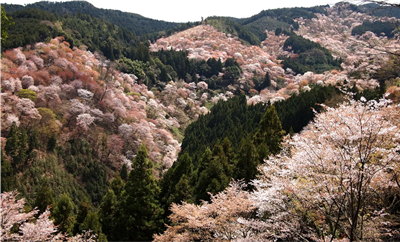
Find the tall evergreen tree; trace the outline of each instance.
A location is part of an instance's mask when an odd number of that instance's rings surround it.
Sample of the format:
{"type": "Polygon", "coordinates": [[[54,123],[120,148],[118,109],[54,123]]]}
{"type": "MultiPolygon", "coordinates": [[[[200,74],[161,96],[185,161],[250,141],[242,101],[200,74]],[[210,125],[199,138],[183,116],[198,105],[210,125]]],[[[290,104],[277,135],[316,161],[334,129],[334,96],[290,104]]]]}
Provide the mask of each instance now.
{"type": "Polygon", "coordinates": [[[59,230],[68,234],[72,235],[73,229],[75,222],[74,209],[74,205],[71,199],[67,194],[66,194],[61,195],[61,196],[53,210],[53,214],[52,214],[55,220],[55,224],[59,226],[59,230]]]}
{"type": "MultiPolygon", "coordinates": [[[[208,193],[216,194],[226,188],[229,183],[232,174],[232,170],[231,165],[228,158],[225,153],[222,144],[221,146],[218,141],[213,150],[211,159],[205,168],[199,174],[197,182],[195,191],[196,201],[199,202],[203,200],[209,201],[210,197],[208,193]]],[[[209,155],[206,153],[202,160],[206,160],[210,159],[209,155]]],[[[204,168],[204,163],[202,167],[204,168]]]]}
{"type": "Polygon", "coordinates": [[[125,183],[122,179],[117,172],[117,174],[110,184],[110,188],[112,189],[114,193],[117,197],[118,200],[121,196],[123,191],[124,191],[125,183]]]}
{"type": "Polygon", "coordinates": [[[121,169],[120,176],[122,180],[127,181],[128,175],[127,167],[125,163],[124,163],[121,169]]]}
{"type": "Polygon", "coordinates": [[[169,205],[173,203],[178,203],[182,201],[192,201],[192,186],[191,186],[193,175],[193,166],[192,161],[189,155],[186,153],[179,157],[176,167],[174,167],[173,174],[170,185],[167,203],[169,205]]]}
{"type": "MultiPolygon", "coordinates": [[[[19,134],[19,140],[18,138],[19,144],[19,149],[17,159],[17,163],[22,165],[22,167],[25,167],[27,160],[27,152],[29,147],[28,146],[28,137],[27,133],[25,129],[21,128],[19,134]]],[[[15,158],[14,161],[15,163],[15,158]]]]}
{"type": "Polygon", "coordinates": [[[255,147],[250,137],[247,138],[243,138],[241,144],[239,151],[236,158],[237,159],[237,163],[235,167],[234,178],[239,180],[240,179],[244,179],[245,182],[248,183],[253,179],[255,179],[258,172],[257,167],[259,165],[259,161],[257,152],[255,147]]]}
{"type": "MultiPolygon", "coordinates": [[[[18,135],[19,129],[15,123],[16,122],[13,122],[8,135],[5,147],[5,151],[7,155],[11,157],[13,160],[18,154],[19,140],[18,135]]],[[[16,168],[17,164],[16,165],[14,161],[12,164],[14,169],[16,168]]]]}
{"type": "Polygon", "coordinates": [[[141,145],[132,164],[132,171],[129,173],[128,180],[125,186],[125,190],[122,195],[122,202],[118,205],[121,212],[118,225],[122,227],[118,238],[118,240],[139,241],[151,240],[153,234],[159,232],[159,229],[162,225],[162,221],[161,216],[163,211],[157,198],[160,191],[155,177],[153,173],[153,163],[149,160],[147,150],[145,146],[141,145]]]}
{"type": "Polygon", "coordinates": [[[92,206],[88,200],[87,197],[83,197],[85,198],[80,202],[78,209],[78,213],[76,217],[76,222],[75,224],[74,233],[79,233],[82,229],[82,225],[89,213],[91,213],[92,209],[92,206]]]}
{"type": "Polygon", "coordinates": [[[271,154],[277,154],[280,152],[282,139],[285,133],[283,129],[275,108],[272,104],[266,112],[261,120],[259,128],[254,137],[254,143],[256,147],[258,147],[264,144],[268,149],[271,154]]]}
{"type": "Polygon", "coordinates": [[[55,204],[52,190],[48,184],[49,183],[45,180],[42,185],[40,189],[37,193],[35,201],[35,206],[39,211],[40,214],[44,212],[48,206],[54,206],[55,204]]]}
{"type": "MultiPolygon", "coordinates": [[[[100,235],[102,234],[102,230],[101,225],[99,219],[98,213],[90,211],[85,218],[83,222],[80,226],[80,231],[86,231],[90,230],[92,231],[99,236],[100,235]]],[[[99,241],[105,241],[104,236],[105,235],[101,235],[104,237],[100,240],[99,238],[99,241]]]]}
{"type": "Polygon", "coordinates": [[[7,16],[5,11],[4,6],[1,6],[1,45],[4,46],[8,37],[8,32],[7,30],[8,26],[15,24],[13,23],[15,22],[11,21],[12,19],[12,18],[7,16]]]}
{"type": "Polygon", "coordinates": [[[15,184],[16,184],[15,179],[14,172],[10,162],[7,161],[5,156],[3,152],[1,152],[1,192],[10,191],[13,189],[15,184]]]}
{"type": "Polygon", "coordinates": [[[28,138],[28,142],[29,146],[28,153],[29,155],[33,150],[34,149],[38,149],[40,147],[39,134],[38,129],[35,127],[30,130],[28,138]]]}
{"type": "Polygon", "coordinates": [[[115,234],[117,229],[115,227],[115,223],[119,216],[116,211],[117,207],[117,197],[112,189],[109,189],[108,191],[102,199],[102,201],[99,208],[99,212],[98,213],[100,222],[102,225],[102,230],[107,236],[109,240],[117,240],[115,234]]]}

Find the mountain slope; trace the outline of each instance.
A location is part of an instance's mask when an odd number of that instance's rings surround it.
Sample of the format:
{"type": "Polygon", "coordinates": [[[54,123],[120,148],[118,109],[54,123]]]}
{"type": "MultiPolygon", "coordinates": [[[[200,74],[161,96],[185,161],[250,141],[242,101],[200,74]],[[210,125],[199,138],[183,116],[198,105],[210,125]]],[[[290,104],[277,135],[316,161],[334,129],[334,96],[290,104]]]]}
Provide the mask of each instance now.
{"type": "Polygon", "coordinates": [[[22,9],[36,8],[39,9],[44,10],[61,15],[66,14],[74,14],[78,13],[87,14],[115,24],[120,27],[124,27],[131,31],[137,35],[147,34],[170,29],[178,25],[178,23],[169,22],[156,20],[144,17],[138,14],[124,12],[117,10],[102,9],[94,7],[93,5],[87,2],[83,1],[54,2],[42,1],[37,3],[29,4],[22,8],[14,5],[9,6],[4,4],[6,11],[10,12],[22,9]]]}
{"type": "Polygon", "coordinates": [[[12,17],[15,24],[8,28],[9,37],[6,42],[2,47],[3,50],[29,45],[33,45],[37,42],[46,42],[58,36],[64,36],[66,40],[72,47],[76,46],[85,45],[91,52],[100,51],[109,59],[119,58],[123,55],[132,58],[136,50],[135,49],[139,44],[138,38],[130,31],[123,27],[119,27],[114,24],[110,23],[89,15],[79,13],[75,15],[66,14],[61,16],[44,10],[36,9],[21,9],[8,14],[12,17]]]}

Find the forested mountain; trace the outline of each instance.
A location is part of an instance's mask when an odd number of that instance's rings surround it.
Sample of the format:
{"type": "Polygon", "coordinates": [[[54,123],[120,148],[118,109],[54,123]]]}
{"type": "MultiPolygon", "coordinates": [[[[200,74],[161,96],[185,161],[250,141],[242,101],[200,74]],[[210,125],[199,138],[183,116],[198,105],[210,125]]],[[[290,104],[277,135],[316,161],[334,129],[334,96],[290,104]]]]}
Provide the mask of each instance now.
{"type": "Polygon", "coordinates": [[[16,10],[27,9],[41,9],[52,13],[56,13],[61,16],[66,14],[70,14],[74,15],[79,13],[82,14],[86,14],[100,19],[106,22],[112,23],[120,27],[124,27],[132,32],[136,35],[140,35],[147,34],[170,29],[178,25],[178,23],[174,23],[146,18],[138,14],[124,12],[117,10],[100,9],[85,1],[78,1],[56,2],[42,1],[36,3],[20,6],[10,5],[4,4],[6,11],[11,13],[16,10]]]}
{"type": "Polygon", "coordinates": [[[135,54],[136,48],[139,44],[139,39],[130,31],[122,27],[118,27],[114,24],[105,22],[97,18],[86,14],[66,15],[60,16],[43,10],[35,9],[23,9],[11,13],[9,16],[13,18],[15,24],[9,27],[8,33],[9,37],[3,46],[4,49],[15,48],[21,46],[32,45],[38,42],[45,42],[58,36],[64,36],[71,47],[85,45],[91,51],[100,51],[108,58],[114,60],[124,55],[133,58],[135,54]]]}
{"type": "Polygon", "coordinates": [[[146,19],[139,15],[97,8],[86,2],[75,1],[60,3],[40,2],[26,6],[2,5],[1,110],[1,201],[3,208],[1,241],[20,241],[70,240],[77,241],[212,241],[291,241],[299,238],[309,241],[395,241],[400,239],[399,167],[400,71],[398,20],[387,11],[374,15],[364,6],[339,3],[333,6],[265,10],[249,18],[209,17],[202,22],[181,24],[146,19]],[[128,21],[133,22],[133,26],[120,25],[128,21]]]}

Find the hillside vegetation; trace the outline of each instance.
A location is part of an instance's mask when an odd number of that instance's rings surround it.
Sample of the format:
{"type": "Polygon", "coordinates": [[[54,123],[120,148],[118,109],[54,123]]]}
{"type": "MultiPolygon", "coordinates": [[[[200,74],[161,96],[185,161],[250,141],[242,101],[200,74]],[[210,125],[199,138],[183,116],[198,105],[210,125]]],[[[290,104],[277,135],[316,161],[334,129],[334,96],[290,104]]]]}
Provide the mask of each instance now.
{"type": "Polygon", "coordinates": [[[100,9],[85,1],[54,2],[42,1],[23,6],[13,5],[9,7],[5,5],[6,11],[11,13],[15,10],[28,9],[38,9],[47,11],[52,13],[56,13],[61,16],[67,14],[87,14],[91,16],[127,29],[134,33],[136,35],[142,35],[170,29],[178,25],[178,23],[174,23],[146,18],[138,14],[125,12],[114,10],[100,9]]]}
{"type": "Polygon", "coordinates": [[[1,184],[2,224],[1,239],[7,241],[209,241],[294,241],[395,241],[400,239],[399,166],[400,71],[399,40],[396,30],[381,36],[377,26],[396,26],[400,20],[388,15],[380,17],[369,14],[364,7],[344,3],[328,6],[266,10],[249,18],[211,17],[200,23],[174,24],[146,19],[138,15],[96,8],[85,2],[48,3],[40,2],[29,6],[6,5],[7,12],[2,8],[1,102],[1,184]],[[129,29],[118,24],[131,21],[145,21],[129,29]]]}

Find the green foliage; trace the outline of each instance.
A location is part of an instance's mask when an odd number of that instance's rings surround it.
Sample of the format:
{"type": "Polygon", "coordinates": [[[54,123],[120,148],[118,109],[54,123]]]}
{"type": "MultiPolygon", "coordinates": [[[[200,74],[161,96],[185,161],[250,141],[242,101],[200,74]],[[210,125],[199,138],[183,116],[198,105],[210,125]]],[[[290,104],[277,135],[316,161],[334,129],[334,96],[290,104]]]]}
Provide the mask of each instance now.
{"type": "Polygon", "coordinates": [[[212,108],[210,113],[204,116],[200,116],[199,119],[188,126],[185,131],[185,137],[182,143],[182,154],[187,152],[192,159],[195,167],[196,167],[200,157],[202,156],[207,147],[214,147],[218,140],[222,140],[226,137],[232,142],[232,146],[235,150],[239,147],[242,137],[246,137],[249,133],[252,137],[266,109],[266,108],[263,104],[259,104],[252,106],[247,106],[246,96],[237,96],[225,102],[221,101],[219,102],[212,108]]]}
{"type": "Polygon", "coordinates": [[[268,147],[268,151],[272,154],[276,155],[280,152],[282,139],[285,133],[282,129],[281,123],[275,108],[272,104],[267,110],[260,122],[260,125],[254,137],[254,144],[257,146],[264,144],[268,147]]]}
{"type": "Polygon", "coordinates": [[[54,134],[52,134],[48,140],[47,145],[47,151],[51,152],[54,151],[55,147],[56,149],[57,143],[57,136],[54,134]]]}
{"type": "Polygon", "coordinates": [[[166,212],[165,217],[169,214],[169,209],[168,205],[174,203],[179,203],[183,201],[190,202],[194,202],[192,197],[193,191],[192,187],[193,173],[193,165],[192,160],[189,155],[186,153],[179,156],[178,160],[167,172],[161,181],[160,188],[161,186],[160,200],[164,206],[163,208],[166,212]]]}
{"type": "Polygon", "coordinates": [[[292,69],[294,72],[303,74],[308,71],[319,73],[333,69],[340,69],[341,59],[334,59],[330,52],[328,50],[317,43],[304,38],[295,34],[291,34],[291,36],[286,40],[284,44],[284,48],[289,49],[300,55],[296,58],[283,58],[284,60],[283,64],[285,69],[288,68],[292,69]]]}
{"type": "MultiPolygon", "coordinates": [[[[85,218],[85,219],[83,222],[80,226],[80,231],[86,231],[90,230],[94,232],[95,234],[100,235],[102,232],[101,224],[99,220],[99,216],[98,216],[97,212],[89,212],[85,218]]],[[[102,241],[104,241],[103,239],[102,241]]]]}
{"type": "MultiPolygon", "coordinates": [[[[237,96],[225,102],[220,102],[214,106],[209,114],[202,116],[195,122],[188,126],[182,145],[182,152],[178,159],[163,177],[161,197],[164,207],[169,207],[172,202],[179,202],[179,200],[199,202],[210,199],[209,193],[215,194],[226,188],[232,178],[243,179],[248,182],[257,175],[257,167],[269,153],[269,149],[275,153],[279,152],[283,132],[277,115],[273,108],[269,108],[265,114],[266,106],[260,104],[248,107],[245,96],[237,96]],[[184,193],[180,191],[176,187],[184,187],[188,192],[184,193]],[[252,138],[256,133],[257,144],[252,138]],[[245,141],[242,137],[248,137],[245,141]],[[233,150],[238,150],[237,154],[233,150]]],[[[235,66],[233,62],[228,61],[228,65],[235,66]]]]}
{"type": "Polygon", "coordinates": [[[78,211],[76,216],[76,220],[74,228],[74,233],[77,233],[81,231],[82,229],[81,227],[88,215],[92,210],[92,206],[86,197],[84,197],[82,201],[80,203],[78,207],[78,211]]]}
{"type": "Polygon", "coordinates": [[[258,91],[260,91],[266,88],[271,86],[271,81],[270,77],[269,72],[267,72],[264,78],[260,80],[256,77],[253,78],[253,81],[255,85],[255,89],[258,91]]]}
{"type": "Polygon", "coordinates": [[[158,197],[160,190],[158,186],[157,181],[153,173],[153,166],[151,161],[149,160],[147,151],[144,145],[141,145],[132,164],[132,170],[129,174],[127,183],[126,183],[124,192],[122,193],[121,200],[117,208],[120,212],[120,217],[117,218],[117,225],[121,231],[113,231],[116,240],[124,240],[137,241],[150,240],[153,234],[158,232],[162,224],[161,216],[163,212],[158,201],[158,197]]]}
{"type": "Polygon", "coordinates": [[[42,117],[41,121],[40,122],[37,126],[37,136],[36,136],[38,140],[41,144],[46,144],[46,146],[42,145],[47,148],[48,151],[54,151],[55,148],[57,144],[57,136],[59,132],[59,127],[56,122],[56,116],[54,112],[50,109],[49,108],[45,108],[39,107],[41,108],[38,108],[39,113],[42,117]]]}
{"type": "Polygon", "coordinates": [[[379,81],[381,85],[386,81],[393,81],[398,78],[400,77],[400,69],[398,68],[400,64],[400,56],[396,55],[391,55],[388,62],[379,69],[374,77],[379,81]]]}
{"type": "MultiPolygon", "coordinates": [[[[44,42],[48,41],[52,38],[59,36],[64,36],[66,41],[73,47],[82,45],[90,51],[100,51],[108,58],[112,60],[119,58],[123,55],[134,59],[143,49],[138,38],[130,31],[123,27],[119,27],[113,24],[92,16],[84,14],[75,14],[57,15],[43,10],[32,8],[34,9],[24,9],[11,13],[12,16],[15,20],[15,25],[9,28],[9,38],[2,47],[5,49],[14,48],[38,42],[44,42]]],[[[142,54],[139,58],[146,58],[142,54]]]]}
{"type": "Polygon", "coordinates": [[[22,174],[14,175],[17,177],[17,181],[14,187],[20,191],[22,196],[26,198],[28,204],[34,207],[37,197],[41,192],[42,187],[44,183],[48,184],[50,190],[53,194],[54,198],[58,198],[63,194],[67,194],[72,199],[74,204],[78,204],[85,197],[90,197],[84,187],[79,184],[76,179],[63,168],[60,164],[62,160],[57,158],[56,154],[49,155],[49,154],[42,158],[34,158],[29,165],[29,169],[25,169],[22,174]]]}
{"type": "Polygon", "coordinates": [[[48,207],[49,206],[54,206],[55,204],[55,202],[52,190],[47,181],[45,180],[39,191],[37,192],[35,201],[34,206],[35,208],[36,206],[39,211],[39,213],[43,213],[48,207]]]}
{"type": "Polygon", "coordinates": [[[249,18],[245,18],[238,21],[241,24],[246,27],[252,32],[258,36],[262,42],[267,37],[264,32],[265,30],[274,31],[278,29],[284,30],[285,32],[298,29],[300,25],[293,19],[302,17],[303,19],[307,19],[316,18],[315,13],[320,13],[327,14],[323,6],[315,6],[317,7],[305,8],[284,8],[280,9],[264,10],[257,14],[249,18]]]}
{"type": "Polygon", "coordinates": [[[302,92],[298,95],[294,95],[285,101],[274,103],[277,112],[283,128],[289,134],[291,129],[296,133],[300,132],[310,121],[314,119],[315,114],[312,110],[320,111],[321,109],[320,103],[326,103],[330,99],[339,93],[339,92],[335,87],[331,86],[321,87],[323,86],[314,86],[310,91],[306,92],[302,92]]]}
{"type": "Polygon", "coordinates": [[[26,8],[37,8],[61,15],[66,14],[88,14],[95,17],[99,18],[112,23],[120,27],[124,27],[131,31],[137,35],[156,32],[169,29],[178,25],[177,23],[168,22],[150,19],[137,14],[118,11],[116,10],[100,9],[95,7],[91,4],[87,2],[81,1],[75,1],[71,2],[39,2],[32,4],[26,5],[26,8]]]}
{"type": "MultiPolygon", "coordinates": [[[[231,34],[238,37],[246,43],[248,43],[251,45],[260,45],[261,43],[260,37],[256,36],[261,34],[257,31],[257,35],[250,31],[249,29],[242,25],[236,22],[224,17],[210,17],[206,19],[207,23],[216,28],[220,31],[229,34],[231,34]]],[[[262,39],[263,40],[266,38],[262,39]]]]}
{"type": "Polygon", "coordinates": [[[239,78],[242,71],[239,64],[232,58],[227,59],[224,64],[222,61],[211,58],[206,61],[205,60],[197,61],[193,59],[189,60],[187,57],[189,52],[171,50],[167,51],[163,50],[156,52],[152,52],[150,56],[150,61],[146,62],[139,60],[134,60],[124,57],[118,60],[118,70],[127,73],[131,73],[138,77],[139,81],[147,85],[149,90],[154,87],[161,91],[169,81],[173,80],[182,79],[188,82],[198,82],[197,74],[208,84],[209,89],[220,89],[225,87],[234,82],[239,78]],[[222,71],[224,74],[224,80],[217,77],[222,71]],[[218,79],[218,83],[214,82],[218,79]]]}
{"type": "Polygon", "coordinates": [[[234,178],[238,180],[243,178],[245,182],[248,183],[253,179],[255,178],[258,173],[257,167],[260,163],[259,162],[258,156],[256,148],[253,143],[251,137],[246,137],[248,138],[243,138],[241,142],[240,149],[237,154],[236,160],[237,162],[234,171],[234,178]]]}
{"type": "Polygon", "coordinates": [[[74,223],[75,223],[75,219],[74,212],[75,206],[69,196],[65,194],[61,195],[56,205],[53,210],[52,216],[53,216],[55,220],[54,223],[59,226],[59,230],[66,233],[70,235],[72,235],[74,223]]]}
{"type": "Polygon", "coordinates": [[[385,36],[389,38],[393,38],[394,36],[394,32],[398,26],[400,22],[394,23],[378,21],[370,22],[367,21],[360,25],[353,28],[351,34],[354,35],[363,35],[365,32],[370,31],[374,33],[378,36],[380,36],[383,32],[385,36]]]}
{"type": "Polygon", "coordinates": [[[226,188],[231,180],[232,175],[233,171],[233,154],[232,150],[231,143],[228,138],[224,138],[223,144],[219,144],[219,140],[213,148],[212,154],[208,151],[204,154],[196,171],[196,176],[197,180],[195,186],[194,195],[198,204],[202,200],[207,201],[211,200],[210,199],[209,193],[216,194],[226,188]]]}
{"type": "Polygon", "coordinates": [[[121,169],[120,176],[122,180],[126,181],[128,177],[127,167],[125,163],[124,163],[121,169]]]}
{"type": "Polygon", "coordinates": [[[8,17],[5,10],[4,6],[1,6],[1,44],[3,47],[6,41],[9,36],[8,37],[8,32],[7,30],[8,26],[11,26],[15,23],[13,22],[12,21],[12,17],[8,17]]]}
{"type": "Polygon", "coordinates": [[[383,2],[378,2],[376,3],[369,3],[362,5],[351,5],[353,6],[353,10],[369,14],[375,16],[383,17],[383,16],[400,18],[400,8],[397,7],[385,6],[385,4],[380,4],[383,2]]]}
{"type": "Polygon", "coordinates": [[[5,147],[5,151],[7,155],[14,159],[18,154],[18,145],[19,139],[18,134],[19,128],[15,125],[17,124],[13,123],[8,134],[6,143],[5,147]]]}
{"type": "Polygon", "coordinates": [[[128,58],[124,57],[118,60],[118,69],[123,72],[127,73],[131,73],[135,75],[137,77],[142,80],[146,80],[146,71],[150,68],[149,64],[139,60],[132,60],[128,58]]]}
{"type": "Polygon", "coordinates": [[[89,143],[84,139],[73,139],[68,141],[68,143],[59,153],[59,159],[63,161],[68,172],[74,175],[74,177],[79,178],[83,183],[85,188],[88,193],[90,198],[94,205],[98,205],[101,201],[102,198],[107,191],[108,184],[107,179],[106,169],[105,165],[101,163],[95,151],[91,148],[89,143]]]}
{"type": "Polygon", "coordinates": [[[230,66],[226,68],[223,78],[228,81],[228,85],[230,84],[234,84],[235,81],[238,80],[242,71],[241,71],[240,67],[234,66],[230,66]]]}
{"type": "Polygon", "coordinates": [[[33,44],[37,42],[41,42],[50,40],[50,38],[55,37],[58,33],[58,29],[52,29],[51,25],[49,26],[50,21],[55,21],[55,17],[50,13],[43,11],[35,9],[30,9],[28,10],[21,10],[10,14],[15,21],[15,25],[9,27],[9,37],[2,47],[2,48],[7,49],[22,46],[29,44],[33,44]]]}
{"type": "MultiPolygon", "coordinates": [[[[22,171],[25,169],[27,164],[31,157],[30,156],[33,149],[34,144],[29,142],[29,138],[26,129],[17,127],[15,123],[13,123],[8,134],[6,143],[5,148],[5,152],[11,159],[11,163],[12,167],[15,172],[22,171]],[[32,145],[31,147],[28,145],[32,145]]],[[[35,133],[31,134],[34,135],[35,133]]]]}
{"type": "Polygon", "coordinates": [[[117,197],[114,193],[114,191],[110,189],[105,195],[102,199],[102,201],[99,207],[99,209],[98,216],[99,214],[99,219],[102,225],[102,229],[103,233],[105,233],[110,240],[114,240],[114,234],[116,229],[114,229],[116,219],[117,220],[119,216],[119,215],[116,211],[117,201],[117,197]]]}
{"type": "Polygon", "coordinates": [[[114,193],[118,199],[119,198],[120,198],[124,189],[125,185],[125,181],[117,174],[110,184],[109,188],[111,188],[114,193]]]}
{"type": "Polygon", "coordinates": [[[9,191],[13,190],[16,182],[12,165],[7,161],[5,156],[3,152],[1,152],[1,192],[9,191]]]}

